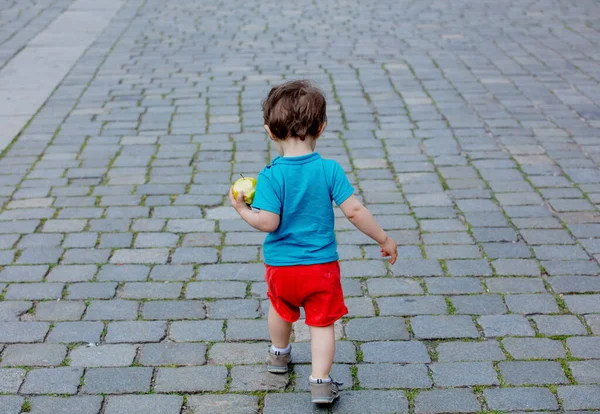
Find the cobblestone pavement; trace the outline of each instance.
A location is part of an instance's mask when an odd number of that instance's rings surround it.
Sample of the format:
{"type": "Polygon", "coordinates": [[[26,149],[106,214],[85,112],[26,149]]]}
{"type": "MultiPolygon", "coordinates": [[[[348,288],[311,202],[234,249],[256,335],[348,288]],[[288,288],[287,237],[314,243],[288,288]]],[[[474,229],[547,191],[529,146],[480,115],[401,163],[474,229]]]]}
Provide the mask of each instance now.
{"type": "MultiPolygon", "coordinates": [[[[531,411],[590,412],[600,409],[600,102],[600,9],[594,0],[289,1],[257,0],[128,0],[87,50],[0,159],[0,413],[279,413],[506,412],[531,411]],[[340,216],[337,226],[344,288],[350,313],[338,326],[339,343],[333,375],[346,389],[339,403],[323,410],[311,407],[306,384],[310,361],[307,327],[296,324],[293,372],[286,376],[267,374],[262,364],[268,341],[265,317],[267,305],[260,248],[264,236],[246,226],[228,206],[224,195],[239,173],[254,175],[273,157],[263,132],[260,103],[271,86],[288,78],[312,78],[327,93],[329,124],[317,150],[341,163],[359,195],[399,243],[400,260],[393,267],[378,258],[378,248],[340,216]]],[[[0,67],[67,7],[78,7],[69,1],[0,1],[0,67]]]]}

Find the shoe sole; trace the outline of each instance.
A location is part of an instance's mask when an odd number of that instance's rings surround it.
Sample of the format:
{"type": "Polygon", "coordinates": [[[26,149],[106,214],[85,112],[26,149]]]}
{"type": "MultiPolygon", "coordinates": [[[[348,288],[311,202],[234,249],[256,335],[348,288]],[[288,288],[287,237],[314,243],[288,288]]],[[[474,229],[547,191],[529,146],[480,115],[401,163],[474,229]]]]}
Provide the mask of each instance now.
{"type": "Polygon", "coordinates": [[[340,394],[339,394],[334,397],[314,397],[311,399],[313,404],[330,404],[334,402],[338,397],[339,399],[340,394]]]}
{"type": "Polygon", "coordinates": [[[267,369],[268,372],[273,373],[287,373],[288,371],[288,367],[282,367],[268,366],[267,369]]]}

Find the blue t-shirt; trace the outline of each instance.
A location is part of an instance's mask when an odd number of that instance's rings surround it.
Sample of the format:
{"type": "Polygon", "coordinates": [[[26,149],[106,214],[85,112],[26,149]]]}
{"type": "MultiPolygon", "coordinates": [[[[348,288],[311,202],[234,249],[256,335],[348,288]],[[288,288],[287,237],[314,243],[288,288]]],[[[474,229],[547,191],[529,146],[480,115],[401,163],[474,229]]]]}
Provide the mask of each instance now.
{"type": "Polygon", "coordinates": [[[338,260],[337,246],[334,231],[334,215],[332,201],[339,205],[352,195],[354,191],[340,165],[334,160],[323,159],[318,153],[313,153],[296,157],[278,157],[258,175],[256,191],[252,207],[280,215],[280,223],[277,229],[267,235],[263,244],[265,264],[275,266],[307,265],[332,262],[338,260]]]}

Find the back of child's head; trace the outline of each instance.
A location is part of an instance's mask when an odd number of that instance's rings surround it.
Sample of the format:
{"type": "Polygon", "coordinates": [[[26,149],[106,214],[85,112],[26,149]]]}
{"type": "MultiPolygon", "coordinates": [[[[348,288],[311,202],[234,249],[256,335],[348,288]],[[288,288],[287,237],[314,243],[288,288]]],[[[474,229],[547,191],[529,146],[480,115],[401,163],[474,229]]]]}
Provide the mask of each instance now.
{"type": "Polygon", "coordinates": [[[264,122],[274,136],[280,139],[285,139],[291,137],[296,137],[303,140],[308,136],[316,137],[319,133],[321,128],[326,121],[326,101],[321,91],[310,82],[305,80],[298,80],[285,83],[272,88],[267,98],[263,103],[264,122]]]}

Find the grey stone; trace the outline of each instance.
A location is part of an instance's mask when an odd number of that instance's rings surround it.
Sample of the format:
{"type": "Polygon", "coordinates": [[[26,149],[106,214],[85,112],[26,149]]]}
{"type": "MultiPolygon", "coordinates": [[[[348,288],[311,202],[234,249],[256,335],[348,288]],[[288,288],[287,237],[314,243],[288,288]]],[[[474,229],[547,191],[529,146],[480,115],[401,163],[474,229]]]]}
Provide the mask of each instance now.
{"type": "Polygon", "coordinates": [[[565,295],[563,298],[567,306],[571,312],[579,314],[600,313],[600,294],[593,295],[565,295]]]}
{"type": "Polygon", "coordinates": [[[206,317],[205,305],[201,302],[197,301],[167,300],[162,300],[158,301],[150,301],[143,304],[142,315],[144,319],[159,320],[194,319],[202,319],[206,317]]]}
{"type": "Polygon", "coordinates": [[[71,366],[88,367],[111,367],[128,366],[132,363],[137,351],[137,346],[127,344],[109,345],[91,346],[81,346],[73,349],[69,355],[71,359],[71,366]]]}
{"type": "Polygon", "coordinates": [[[96,273],[97,269],[96,265],[58,265],[51,270],[46,278],[47,281],[58,282],[82,282],[91,280],[96,273]]]}
{"type": "Polygon", "coordinates": [[[179,297],[182,289],[182,283],[175,282],[173,283],[161,283],[139,282],[131,282],[125,284],[120,293],[120,297],[130,299],[174,299],[179,297]]]}
{"type": "Polygon", "coordinates": [[[9,368],[0,369],[0,393],[9,393],[16,394],[18,391],[25,377],[26,373],[25,369],[9,368]]]}
{"type": "Polygon", "coordinates": [[[409,339],[409,335],[405,325],[405,321],[401,318],[395,317],[378,317],[374,318],[359,318],[351,319],[346,325],[345,329],[346,335],[349,340],[367,341],[372,340],[405,340],[409,339]]]}
{"type": "Polygon", "coordinates": [[[169,331],[169,338],[177,342],[212,341],[224,341],[223,325],[223,321],[218,321],[206,320],[204,321],[182,321],[172,322],[169,331]]]}
{"type": "Polygon", "coordinates": [[[29,372],[22,388],[21,392],[25,394],[76,394],[78,389],[80,379],[83,374],[83,368],[65,367],[52,368],[36,369],[29,372]]]}
{"type": "Polygon", "coordinates": [[[102,396],[80,396],[64,398],[65,397],[36,396],[31,399],[31,413],[38,414],[50,413],[54,412],[64,414],[97,414],[100,410],[102,402],[102,396]]]}
{"type": "Polygon", "coordinates": [[[5,395],[0,395],[0,414],[17,414],[21,413],[21,408],[24,402],[24,398],[19,396],[5,395]]]}
{"type": "Polygon", "coordinates": [[[97,241],[98,236],[97,233],[71,233],[67,235],[63,244],[64,247],[75,248],[90,248],[95,246],[97,241]]]}
{"type": "MultiPolygon", "coordinates": [[[[188,399],[187,405],[191,408],[193,414],[211,414],[220,411],[233,414],[256,414],[258,405],[258,397],[250,395],[236,394],[206,394],[202,395],[191,395],[188,399]]],[[[276,407],[282,407],[278,403],[276,407]]],[[[288,411],[290,407],[286,404],[288,411]]]]}
{"type": "Polygon", "coordinates": [[[563,384],[569,382],[565,375],[559,362],[541,361],[504,361],[499,364],[500,371],[504,379],[508,384],[515,385],[532,385],[555,384],[563,384]]]}
{"type": "Polygon", "coordinates": [[[8,287],[4,298],[10,300],[19,299],[39,300],[48,299],[57,299],[61,298],[64,286],[62,283],[30,283],[26,284],[13,284],[8,287]]]}
{"type": "Polygon", "coordinates": [[[0,321],[19,321],[19,317],[33,306],[33,302],[25,301],[2,301],[0,304],[0,321]]]}
{"type": "Polygon", "coordinates": [[[600,337],[572,337],[567,339],[567,346],[570,351],[572,356],[576,358],[589,359],[600,359],[600,337]]]}
{"type": "Polygon", "coordinates": [[[477,295],[455,296],[451,298],[456,314],[477,315],[502,314],[506,313],[507,309],[501,296],[488,294],[484,295],[477,295]]]}
{"type": "Polygon", "coordinates": [[[478,322],[484,330],[484,335],[487,337],[512,336],[534,336],[535,332],[524,317],[519,315],[486,315],[478,318],[478,322]]]}
{"type": "Polygon", "coordinates": [[[37,304],[35,315],[35,320],[48,321],[58,321],[79,320],[81,317],[85,309],[85,304],[77,301],[62,301],[58,302],[55,301],[51,302],[41,302],[37,304]]]}
{"type": "Polygon", "coordinates": [[[158,342],[162,340],[166,334],[167,324],[163,321],[126,321],[122,322],[113,322],[108,325],[108,331],[105,339],[107,343],[138,342],[158,342]]]}
{"type": "MultiPolygon", "coordinates": [[[[266,357],[266,353],[269,345],[266,341],[261,343],[216,343],[210,348],[208,356],[208,364],[252,364],[263,363],[266,357]]],[[[297,346],[292,345],[294,356],[294,361],[299,364],[302,360],[299,356],[297,346]]],[[[308,359],[310,362],[310,355],[308,359]]]]}
{"type": "Polygon", "coordinates": [[[62,261],[63,264],[101,264],[105,263],[108,259],[110,255],[110,250],[106,249],[95,249],[69,249],[66,251],[62,261]]]}
{"type": "Polygon", "coordinates": [[[479,338],[479,333],[470,317],[466,316],[417,316],[411,319],[411,324],[415,337],[421,339],[459,338],[479,338]]]}
{"type": "Polygon", "coordinates": [[[219,300],[209,304],[208,317],[214,319],[244,318],[251,319],[260,316],[259,311],[259,306],[258,301],[251,299],[228,299],[224,300],[219,300]]]}
{"type": "MultiPolygon", "coordinates": [[[[99,247],[103,249],[112,248],[127,248],[131,246],[133,237],[132,233],[105,233],[101,235],[99,247]]],[[[135,231],[135,224],[133,228],[135,231]]]]}
{"type": "Polygon", "coordinates": [[[513,277],[509,278],[499,278],[487,279],[486,283],[490,292],[497,293],[531,293],[546,292],[544,284],[542,280],[538,278],[524,278],[513,277]]]}
{"type": "Polygon", "coordinates": [[[162,281],[186,281],[192,278],[194,274],[194,270],[192,265],[159,265],[153,267],[149,277],[153,280],[162,281]]]}
{"type": "Polygon", "coordinates": [[[449,274],[453,276],[492,276],[492,271],[488,263],[484,260],[448,260],[446,264],[449,274]]]}
{"type": "Polygon", "coordinates": [[[49,267],[46,265],[39,265],[37,266],[9,266],[4,268],[0,273],[0,281],[5,282],[40,282],[44,277],[48,271],[49,267]]]}
{"type": "Polygon", "coordinates": [[[209,281],[205,282],[193,282],[188,284],[186,288],[186,296],[189,299],[204,298],[244,298],[246,295],[246,284],[242,282],[226,282],[228,281],[212,282],[209,281]]]}
{"type": "Polygon", "coordinates": [[[23,250],[17,261],[18,264],[53,264],[57,263],[63,254],[63,249],[59,248],[45,247],[37,247],[35,248],[28,248],[23,250]]]}
{"type": "Polygon", "coordinates": [[[101,283],[76,283],[68,285],[68,292],[67,299],[112,299],[116,293],[117,283],[107,282],[101,283]]]}
{"type": "Polygon", "coordinates": [[[140,359],[140,364],[148,366],[175,365],[201,365],[205,363],[206,345],[202,344],[184,343],[162,343],[158,344],[148,344],[144,345],[140,359]]]}
{"type": "Polygon", "coordinates": [[[505,302],[512,313],[528,314],[553,313],[558,313],[559,309],[555,300],[551,294],[524,294],[522,295],[505,295],[505,302]]]}
{"type": "Polygon", "coordinates": [[[45,322],[0,322],[0,343],[18,343],[43,341],[49,329],[49,323],[45,322]]]}
{"type": "Polygon", "coordinates": [[[99,342],[104,326],[102,322],[60,322],[55,324],[47,339],[47,342],[54,343],[70,343],[81,342],[94,343],[99,342]]]}
{"type": "Polygon", "coordinates": [[[569,362],[569,367],[575,380],[579,384],[600,384],[600,360],[591,361],[579,361],[569,362]]]}
{"type": "Polygon", "coordinates": [[[586,315],[585,318],[587,324],[591,329],[591,330],[594,335],[600,335],[600,315],[586,315]]]}
{"type": "MultiPolygon", "coordinates": [[[[310,394],[304,393],[279,393],[275,394],[267,394],[265,397],[263,413],[268,414],[280,413],[281,407],[285,407],[286,412],[291,414],[296,413],[298,414],[303,413],[319,413],[324,411],[324,409],[315,404],[307,406],[306,401],[310,398],[310,394]]],[[[252,413],[256,412],[256,407],[244,407],[249,411],[242,411],[245,412],[252,413]],[[255,411],[250,411],[251,408],[255,411]]]]}
{"type": "Polygon", "coordinates": [[[424,391],[418,394],[415,399],[415,412],[421,414],[450,413],[466,413],[479,412],[481,409],[481,405],[473,391],[465,389],[450,389],[446,390],[440,390],[424,391]]]}
{"type": "Polygon", "coordinates": [[[81,391],[85,394],[95,394],[99,393],[114,394],[135,393],[148,392],[150,389],[150,385],[152,374],[152,368],[134,367],[129,368],[91,368],[86,371],[84,379],[85,383],[81,391]]]}
{"type": "Polygon", "coordinates": [[[537,315],[532,317],[537,327],[538,332],[543,335],[549,336],[566,335],[586,335],[587,331],[583,325],[575,315],[537,315]]]}
{"type": "Polygon", "coordinates": [[[408,401],[402,392],[394,390],[387,391],[379,390],[362,390],[360,391],[348,391],[344,393],[344,398],[339,400],[332,408],[333,413],[354,414],[361,414],[370,410],[381,414],[399,413],[404,413],[408,412],[408,401]]]}
{"type": "Polygon", "coordinates": [[[123,249],[115,251],[110,260],[110,263],[117,264],[165,264],[169,255],[169,249],[155,248],[153,249],[123,249]]]}
{"type": "Polygon", "coordinates": [[[379,260],[360,260],[358,261],[344,261],[340,262],[340,272],[343,277],[371,277],[384,276],[388,273],[383,262],[379,260]]]}
{"type": "MultiPolygon", "coordinates": [[[[357,358],[356,352],[356,348],[352,342],[346,341],[336,341],[336,353],[334,357],[334,363],[355,363],[357,358]]],[[[311,363],[311,354],[310,343],[306,342],[302,342],[293,344],[294,354],[293,358],[295,363],[311,363]]],[[[264,355],[263,355],[260,362],[264,359],[264,355]]]]}
{"type": "Polygon", "coordinates": [[[138,304],[137,302],[114,299],[116,300],[98,301],[92,301],[88,307],[84,319],[87,320],[133,320],[137,318],[138,310],[138,304]]]}
{"type": "Polygon", "coordinates": [[[461,294],[482,293],[483,289],[479,280],[475,278],[465,277],[456,278],[450,277],[439,277],[434,278],[427,278],[426,283],[429,294],[461,294]]]}
{"type": "Polygon", "coordinates": [[[564,386],[558,388],[558,397],[563,403],[563,407],[568,410],[583,410],[587,409],[594,410],[600,409],[600,386],[594,385],[582,385],[580,386],[564,386]]]}
{"type": "Polygon", "coordinates": [[[398,262],[390,268],[394,276],[416,277],[423,276],[443,276],[443,272],[439,263],[437,260],[403,260],[398,262]]]}
{"type": "Polygon", "coordinates": [[[380,315],[401,315],[438,314],[445,314],[447,311],[447,306],[445,300],[440,296],[412,296],[408,297],[383,297],[376,300],[380,310],[380,315]]]}
{"type": "Polygon", "coordinates": [[[558,405],[555,396],[546,388],[529,387],[525,388],[494,388],[484,390],[484,395],[488,405],[491,410],[506,411],[529,410],[558,410],[558,405]]]}
{"type": "Polygon", "coordinates": [[[434,363],[429,366],[432,371],[435,384],[440,387],[454,387],[480,385],[498,385],[499,383],[496,372],[491,362],[450,362],[446,363],[434,363]]]}
{"type": "Polygon", "coordinates": [[[199,367],[195,366],[193,367],[167,368],[159,368],[156,378],[154,388],[158,392],[187,392],[210,391],[219,391],[224,389],[227,378],[227,368],[219,366],[203,366],[199,367]]]}
{"type": "MultiPolygon", "coordinates": [[[[279,375],[270,373],[265,370],[263,366],[236,366],[231,369],[231,375],[232,379],[231,384],[231,391],[238,391],[283,390],[289,381],[287,375],[279,375]]],[[[223,372],[223,377],[222,388],[225,384],[226,372],[223,372]]],[[[219,366],[224,371],[226,370],[219,366]]]]}
{"type": "Polygon", "coordinates": [[[358,367],[358,377],[361,387],[370,389],[391,388],[431,388],[432,382],[427,373],[427,367],[423,364],[408,364],[404,365],[390,364],[360,364],[358,367]]]}
{"type": "Polygon", "coordinates": [[[370,342],[362,344],[361,348],[363,352],[363,361],[370,362],[411,363],[427,363],[431,362],[426,346],[422,343],[417,341],[384,341],[380,342],[370,342]]]}
{"type": "Polygon", "coordinates": [[[455,362],[478,361],[498,361],[505,360],[506,357],[496,342],[487,340],[489,341],[475,342],[443,342],[438,344],[437,349],[438,361],[443,362],[455,362]]]}
{"type": "Polygon", "coordinates": [[[149,273],[149,269],[147,266],[139,265],[124,265],[120,266],[110,265],[104,265],[101,269],[97,277],[97,281],[143,281],[147,279],[149,273]]]}
{"type": "Polygon", "coordinates": [[[67,353],[67,349],[65,345],[57,344],[14,344],[6,347],[3,353],[2,366],[49,366],[60,365],[67,353]]]}
{"type": "Polygon", "coordinates": [[[507,352],[515,359],[548,359],[565,358],[565,350],[562,344],[558,341],[545,338],[504,338],[502,343],[507,352]]]}
{"type": "Polygon", "coordinates": [[[495,269],[497,274],[503,276],[540,276],[540,269],[538,264],[535,260],[525,259],[499,259],[492,262],[492,264],[495,269]]]}
{"type": "Polygon", "coordinates": [[[180,413],[183,402],[183,397],[176,395],[116,395],[107,398],[106,408],[104,412],[107,414],[140,414],[150,412],[157,412],[167,414],[176,414],[180,413]]]}
{"type": "Polygon", "coordinates": [[[368,289],[370,296],[382,296],[405,295],[416,295],[424,293],[423,289],[418,281],[413,279],[389,278],[375,278],[373,279],[369,279],[367,283],[368,289]]]}
{"type": "Polygon", "coordinates": [[[249,320],[229,319],[227,327],[226,340],[231,341],[260,340],[269,340],[269,335],[267,325],[263,320],[249,320]]]}

